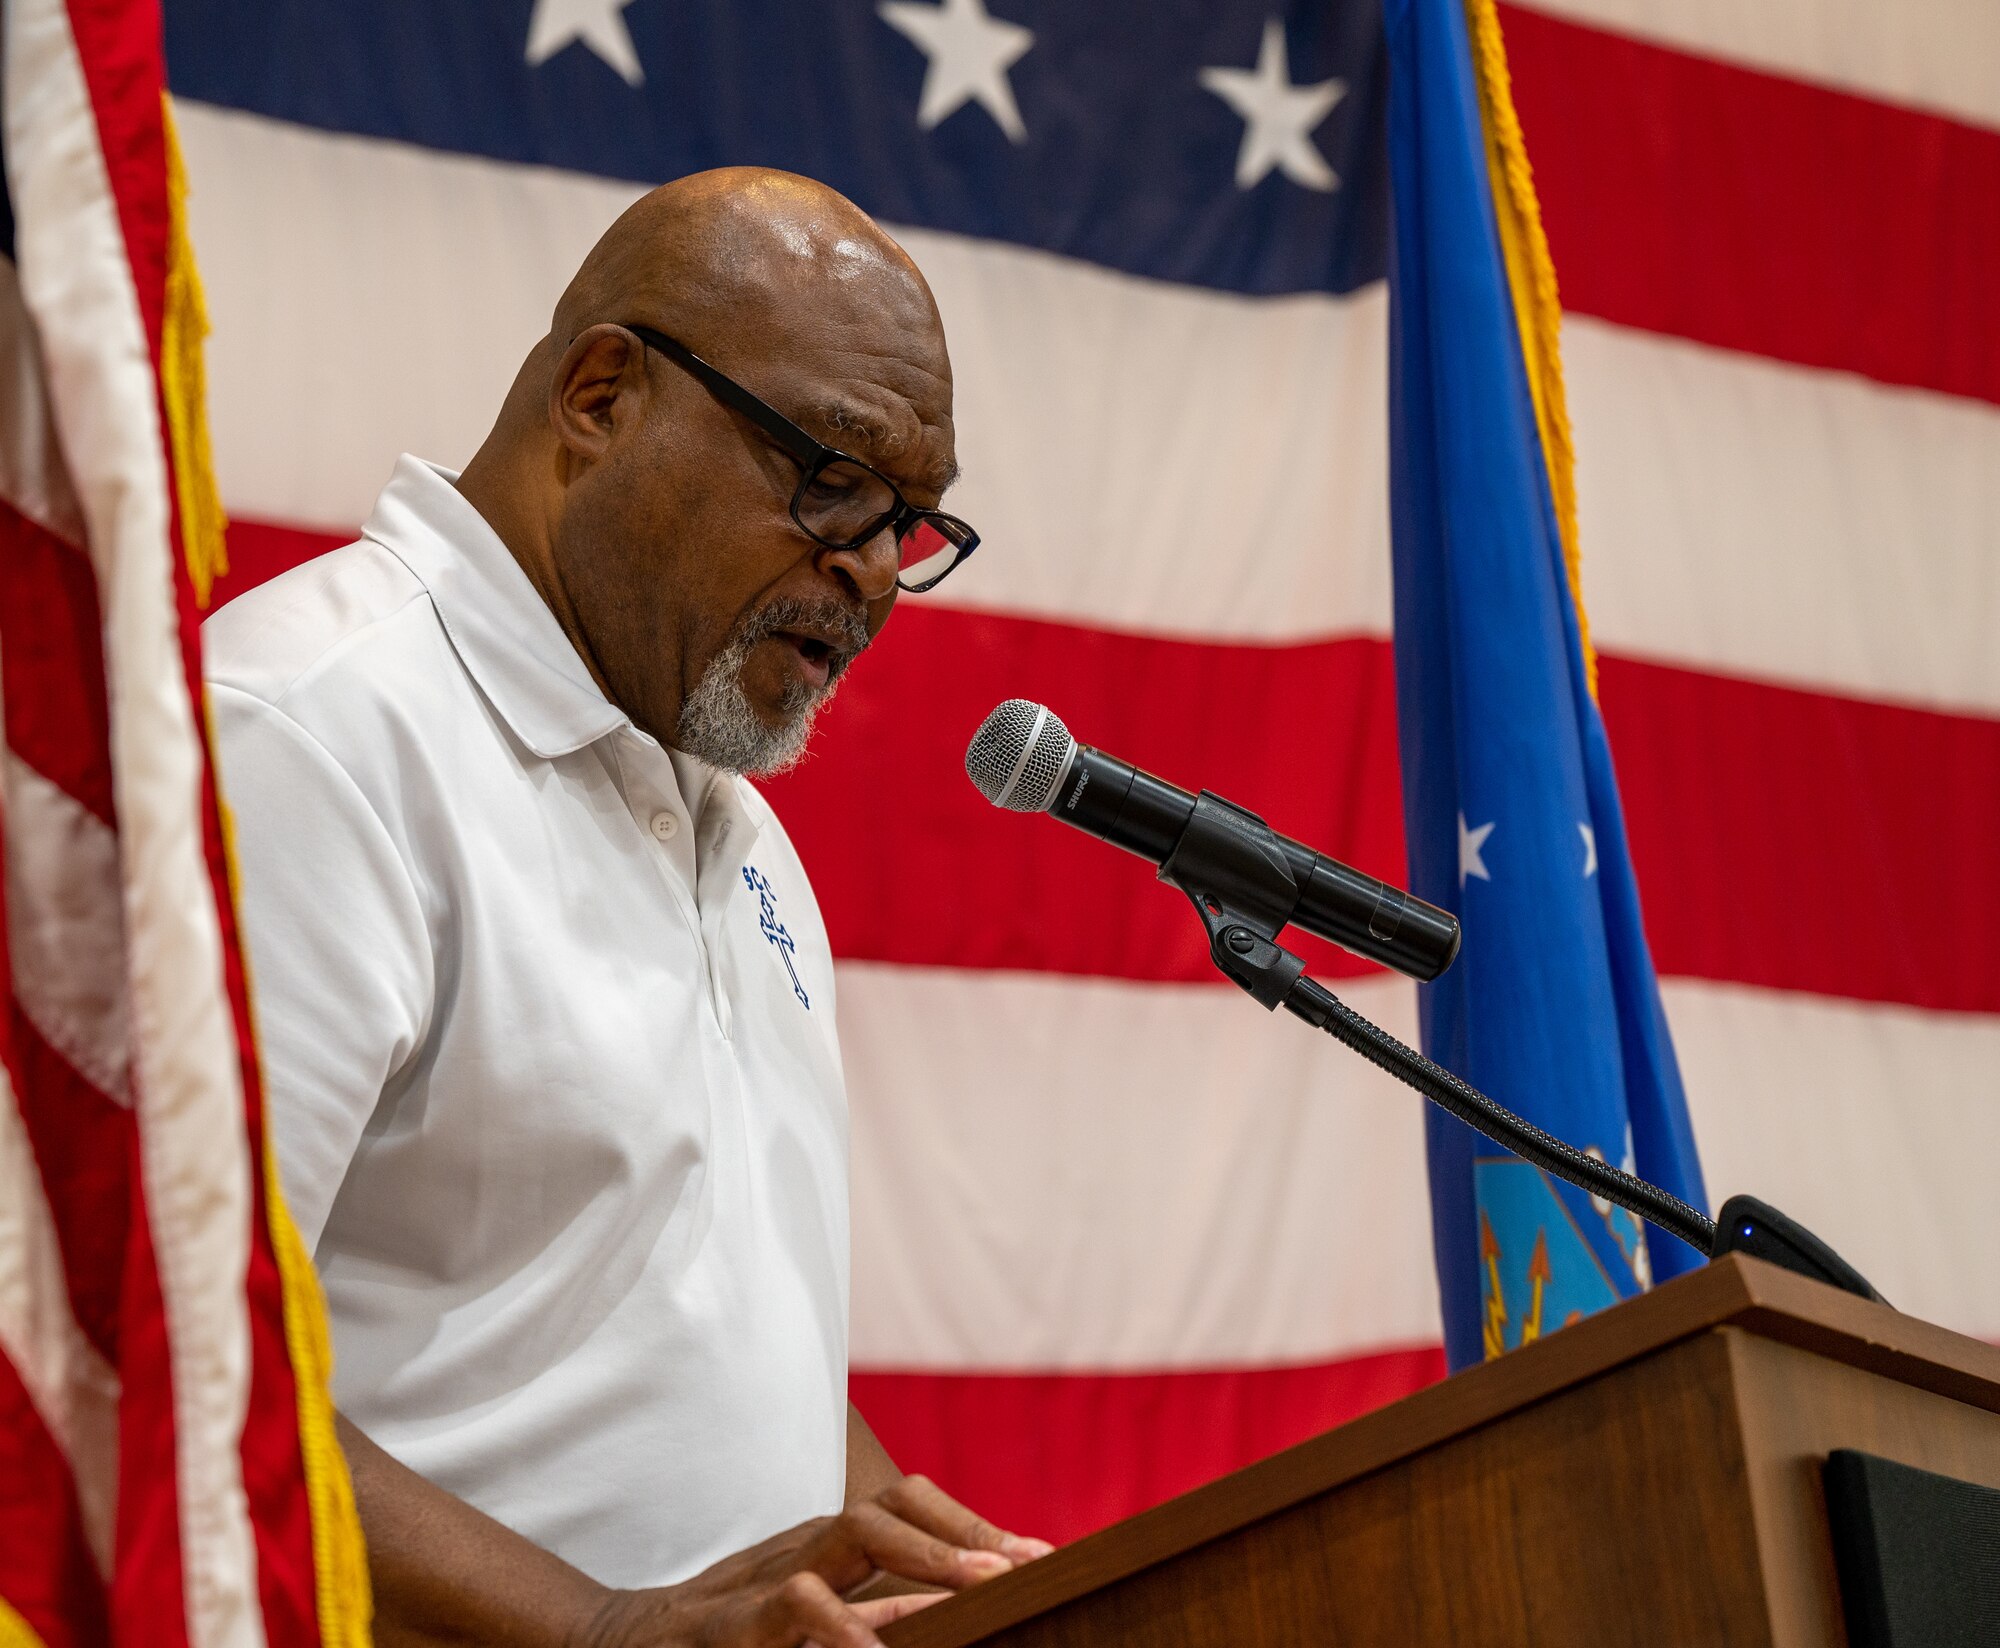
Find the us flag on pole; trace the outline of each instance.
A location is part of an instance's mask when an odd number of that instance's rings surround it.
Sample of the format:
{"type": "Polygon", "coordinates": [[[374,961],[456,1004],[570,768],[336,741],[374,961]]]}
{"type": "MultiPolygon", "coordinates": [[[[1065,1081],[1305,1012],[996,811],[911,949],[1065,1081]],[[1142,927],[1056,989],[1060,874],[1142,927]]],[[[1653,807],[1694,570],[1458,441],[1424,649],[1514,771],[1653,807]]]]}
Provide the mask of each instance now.
{"type": "Polygon", "coordinates": [[[162,20],[150,0],[9,0],[4,9],[4,261],[0,261],[0,696],[4,696],[4,1017],[0,1017],[0,1645],[216,1648],[366,1643],[366,1578],[326,1393],[324,1326],[310,1268],[274,1192],[199,687],[196,613],[220,564],[221,528],[202,425],[201,298],[182,220],[177,154],[163,99],[162,20]]]}

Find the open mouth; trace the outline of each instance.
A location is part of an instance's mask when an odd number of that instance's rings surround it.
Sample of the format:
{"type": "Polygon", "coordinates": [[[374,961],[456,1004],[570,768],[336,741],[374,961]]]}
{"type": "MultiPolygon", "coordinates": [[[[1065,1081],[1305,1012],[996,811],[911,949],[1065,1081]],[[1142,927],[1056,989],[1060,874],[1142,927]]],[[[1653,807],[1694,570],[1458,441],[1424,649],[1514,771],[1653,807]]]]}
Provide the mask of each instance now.
{"type": "Polygon", "coordinates": [[[787,630],[778,632],[774,637],[792,650],[799,660],[802,672],[813,685],[822,686],[828,683],[844,661],[842,652],[824,639],[808,634],[787,630]]]}

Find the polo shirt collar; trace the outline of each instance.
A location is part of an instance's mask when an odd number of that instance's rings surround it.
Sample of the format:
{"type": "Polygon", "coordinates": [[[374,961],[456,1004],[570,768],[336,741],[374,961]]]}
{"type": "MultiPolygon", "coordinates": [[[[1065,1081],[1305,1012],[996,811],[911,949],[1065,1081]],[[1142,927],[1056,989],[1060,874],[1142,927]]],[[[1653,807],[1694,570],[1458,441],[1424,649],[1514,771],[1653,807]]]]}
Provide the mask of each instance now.
{"type": "Polygon", "coordinates": [[[515,736],[538,757],[549,759],[570,753],[630,723],[628,717],[604,696],[538,591],[487,521],[456,488],[457,473],[404,454],[362,533],[394,554],[426,588],[462,664],[515,736]]]}

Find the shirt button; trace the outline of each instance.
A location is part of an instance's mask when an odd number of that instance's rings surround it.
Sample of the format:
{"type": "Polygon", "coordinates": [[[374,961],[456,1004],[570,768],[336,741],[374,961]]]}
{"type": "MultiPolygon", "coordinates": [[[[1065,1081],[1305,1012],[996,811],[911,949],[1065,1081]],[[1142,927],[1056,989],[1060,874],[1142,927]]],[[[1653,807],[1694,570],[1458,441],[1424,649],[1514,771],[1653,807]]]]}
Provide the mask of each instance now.
{"type": "Polygon", "coordinates": [[[650,828],[655,837],[663,842],[673,839],[679,829],[679,820],[673,812],[663,810],[654,814],[650,822],[650,828]]]}

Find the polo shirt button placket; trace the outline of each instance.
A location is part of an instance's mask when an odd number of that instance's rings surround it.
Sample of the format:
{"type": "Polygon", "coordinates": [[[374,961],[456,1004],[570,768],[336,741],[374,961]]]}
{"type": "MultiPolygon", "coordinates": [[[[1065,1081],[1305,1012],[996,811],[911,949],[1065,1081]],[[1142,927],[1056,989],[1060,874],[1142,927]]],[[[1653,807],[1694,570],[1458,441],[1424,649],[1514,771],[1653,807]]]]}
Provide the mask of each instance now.
{"type": "MultiPolygon", "coordinates": [[[[725,1041],[731,1040],[733,1018],[726,988],[720,975],[718,947],[711,944],[705,931],[698,902],[692,922],[694,941],[701,963],[711,1013],[718,1030],[725,1041]]],[[[647,821],[648,830],[663,846],[672,842],[680,833],[682,822],[680,816],[669,808],[662,807],[652,812],[647,821]]],[[[726,823],[718,832],[718,838],[725,837],[728,829],[726,823]]]]}

